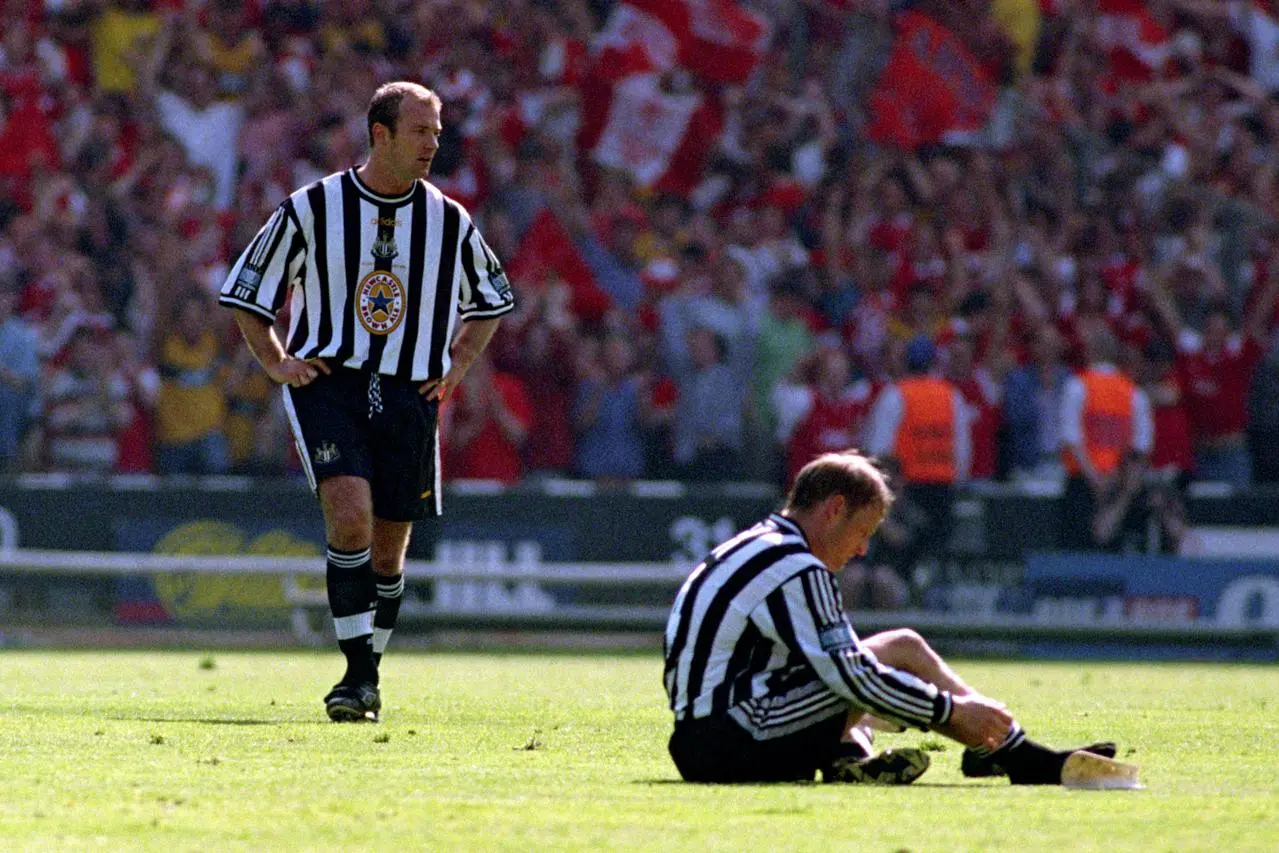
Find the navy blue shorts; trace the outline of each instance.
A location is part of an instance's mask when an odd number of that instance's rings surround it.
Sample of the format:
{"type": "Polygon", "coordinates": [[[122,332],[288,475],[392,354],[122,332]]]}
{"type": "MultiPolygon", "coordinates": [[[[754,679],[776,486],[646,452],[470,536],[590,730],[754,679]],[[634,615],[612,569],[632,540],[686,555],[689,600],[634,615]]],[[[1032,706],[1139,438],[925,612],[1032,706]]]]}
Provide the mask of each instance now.
{"type": "Polygon", "coordinates": [[[690,782],[719,783],[781,782],[812,781],[818,770],[826,767],[842,755],[845,747],[841,740],[847,721],[847,714],[838,714],[798,731],[770,740],[757,741],[730,717],[724,716],[678,722],[669,742],[669,752],[683,779],[690,782]]]}
{"type": "Polygon", "coordinates": [[[417,390],[421,383],[335,366],[331,375],[322,375],[302,388],[283,386],[285,406],[306,474],[313,490],[330,477],[349,474],[370,482],[374,515],[383,520],[405,522],[441,515],[442,505],[439,458],[438,401],[425,399],[417,390]]]}

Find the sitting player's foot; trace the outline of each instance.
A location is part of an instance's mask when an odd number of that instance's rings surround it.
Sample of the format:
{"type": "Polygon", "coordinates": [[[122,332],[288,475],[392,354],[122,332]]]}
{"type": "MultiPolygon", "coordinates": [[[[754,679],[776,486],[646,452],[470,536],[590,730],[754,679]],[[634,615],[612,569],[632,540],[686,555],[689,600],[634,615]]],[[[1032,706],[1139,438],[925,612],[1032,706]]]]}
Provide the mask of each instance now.
{"type": "MultiPolygon", "coordinates": [[[[1007,775],[1007,771],[999,762],[999,756],[990,754],[980,754],[971,749],[964,749],[961,760],[961,773],[968,778],[979,778],[998,777],[1007,775]]],[[[1107,741],[1080,747],[1075,751],[1083,751],[1113,759],[1117,752],[1116,743],[1107,741]]]]}
{"type": "Polygon", "coordinates": [[[860,759],[844,758],[838,759],[823,771],[823,781],[828,782],[867,784],[907,785],[919,778],[929,767],[930,759],[923,750],[912,748],[887,750],[873,757],[860,759]]]}
{"type": "MultiPolygon", "coordinates": [[[[1098,756],[1085,750],[1054,750],[1027,739],[1006,756],[1001,756],[1011,785],[1059,785],[1063,783],[1063,770],[1069,758],[1073,755],[1090,755],[1099,762],[1112,762],[1108,757],[1098,756]]],[[[1101,744],[1103,748],[1114,744],[1101,744]]]]}
{"type": "Polygon", "coordinates": [[[335,722],[378,722],[381,705],[380,693],[378,687],[369,681],[354,685],[338,683],[324,699],[326,710],[329,718],[335,722]]]}

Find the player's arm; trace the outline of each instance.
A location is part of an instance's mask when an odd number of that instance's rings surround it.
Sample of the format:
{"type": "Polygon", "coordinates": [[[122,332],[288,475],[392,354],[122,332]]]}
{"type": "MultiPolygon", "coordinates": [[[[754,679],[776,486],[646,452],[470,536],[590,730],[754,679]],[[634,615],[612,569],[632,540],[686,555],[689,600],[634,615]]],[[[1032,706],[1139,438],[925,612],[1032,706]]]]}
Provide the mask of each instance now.
{"type": "Polygon", "coordinates": [[[322,359],[301,360],[286,353],[271,323],[256,315],[244,310],[236,310],[235,318],[250,351],[271,379],[280,384],[287,384],[294,387],[301,387],[310,383],[322,372],[327,375],[332,371],[322,359]]]}
{"type": "Polygon", "coordinates": [[[834,692],[852,704],[885,719],[920,729],[940,728],[951,720],[953,702],[951,694],[912,675],[882,664],[858,639],[839,602],[838,591],[826,569],[814,566],[797,574],[770,595],[757,613],[757,624],[766,636],[771,636],[804,656],[821,680],[834,692]]]}
{"type": "Polygon", "coordinates": [[[436,380],[428,380],[420,385],[419,390],[427,399],[445,401],[460,384],[474,362],[489,344],[500,322],[499,318],[471,320],[463,323],[450,350],[450,367],[444,377],[436,380]]]}
{"type": "Polygon", "coordinates": [[[304,361],[287,354],[273,328],[276,315],[283,306],[288,290],[288,283],[297,277],[305,261],[307,245],[291,198],[279,207],[233,265],[219,295],[219,305],[236,309],[235,316],[247,346],[269,377],[277,383],[300,387],[313,381],[320,372],[329,373],[329,367],[319,359],[304,361]]]}
{"type": "Polygon", "coordinates": [[[856,706],[879,717],[913,727],[935,731],[966,745],[996,747],[1004,741],[1011,729],[1014,720],[1002,704],[979,694],[956,696],[906,672],[882,664],[871,651],[863,646],[843,611],[833,578],[825,569],[815,567],[792,578],[770,596],[755,615],[761,631],[800,651],[826,685],[856,706]]]}
{"type": "Polygon", "coordinates": [[[458,387],[473,363],[489,344],[499,324],[500,318],[514,310],[516,303],[509,281],[500,263],[468,216],[463,216],[463,224],[466,228],[459,247],[462,275],[460,284],[458,312],[463,323],[450,348],[450,367],[445,376],[424,382],[419,388],[419,393],[442,402],[458,387]]]}

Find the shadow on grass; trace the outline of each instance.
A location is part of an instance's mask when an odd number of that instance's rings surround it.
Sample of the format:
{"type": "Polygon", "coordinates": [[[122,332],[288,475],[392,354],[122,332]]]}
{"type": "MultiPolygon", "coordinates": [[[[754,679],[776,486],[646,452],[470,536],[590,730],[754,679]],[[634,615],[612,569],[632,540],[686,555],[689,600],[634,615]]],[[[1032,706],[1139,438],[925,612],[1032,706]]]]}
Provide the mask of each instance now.
{"type": "MultiPolygon", "coordinates": [[[[681,779],[663,778],[659,779],[633,779],[629,784],[652,786],[684,786],[696,788],[726,787],[737,788],[789,788],[828,787],[825,783],[813,781],[771,782],[717,783],[687,782],[681,779]]],[[[902,788],[906,787],[948,789],[975,788],[993,788],[1000,787],[980,782],[964,782],[946,783],[916,782],[908,786],[876,785],[849,783],[834,783],[829,786],[833,789],[838,787],[859,788],[902,788]]]]}

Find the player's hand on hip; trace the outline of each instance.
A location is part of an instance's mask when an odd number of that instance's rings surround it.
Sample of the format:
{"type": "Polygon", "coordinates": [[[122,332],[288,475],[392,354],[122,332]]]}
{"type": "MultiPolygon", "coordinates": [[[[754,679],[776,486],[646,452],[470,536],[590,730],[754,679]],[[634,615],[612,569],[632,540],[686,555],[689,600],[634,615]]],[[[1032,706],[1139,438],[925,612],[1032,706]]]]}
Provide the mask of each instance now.
{"type": "Polygon", "coordinates": [[[461,383],[467,371],[467,367],[461,365],[455,362],[443,378],[432,380],[428,380],[419,386],[419,393],[429,400],[438,400],[442,405],[461,383]]]}
{"type": "Polygon", "coordinates": [[[993,749],[1003,743],[1011,730],[1014,720],[1002,703],[979,694],[953,697],[953,708],[950,722],[944,730],[946,734],[970,747],[983,746],[993,749]]]}
{"type": "Polygon", "coordinates": [[[272,369],[267,370],[269,377],[278,383],[288,385],[292,387],[299,388],[309,384],[321,374],[329,375],[332,371],[323,360],[319,358],[304,360],[291,357],[287,357],[272,369]]]}

